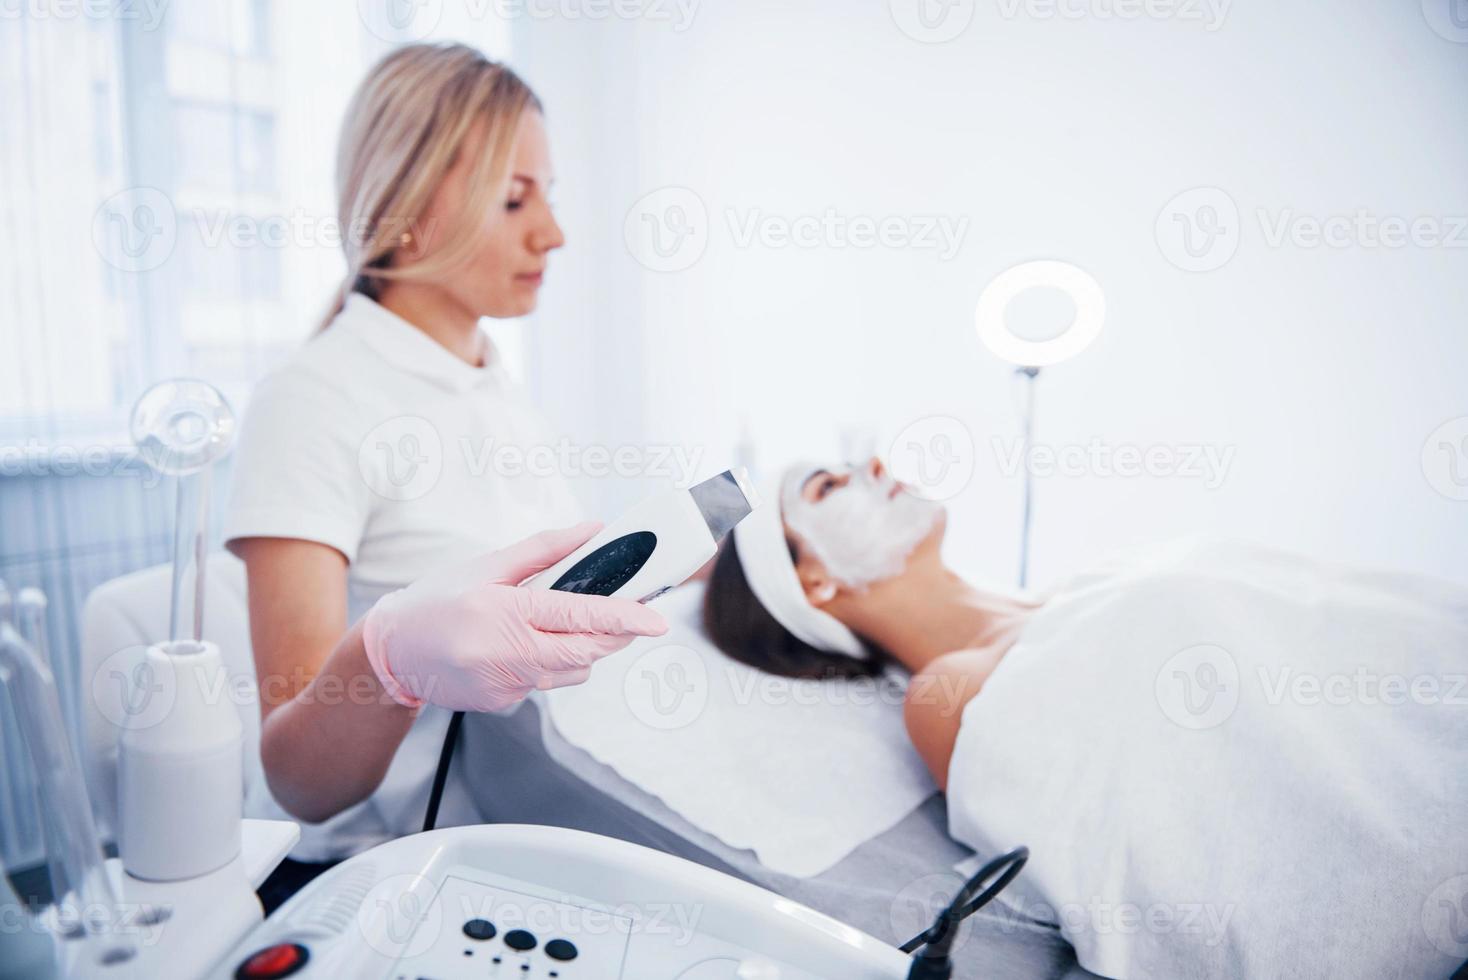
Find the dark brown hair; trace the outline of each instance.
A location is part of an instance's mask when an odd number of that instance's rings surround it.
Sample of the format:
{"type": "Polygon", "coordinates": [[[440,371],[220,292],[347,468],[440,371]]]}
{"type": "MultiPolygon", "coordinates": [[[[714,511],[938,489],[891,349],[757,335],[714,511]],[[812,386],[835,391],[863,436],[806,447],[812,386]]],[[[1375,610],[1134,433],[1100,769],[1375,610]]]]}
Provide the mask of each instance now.
{"type": "MultiPolygon", "coordinates": [[[[740,561],[734,539],[731,535],[724,543],[715,561],[706,589],[703,605],[703,623],[707,635],[720,650],[735,660],[768,673],[795,678],[852,678],[881,675],[889,657],[885,651],[865,640],[860,640],[868,655],[866,660],[858,660],[843,654],[819,650],[792,635],[766,610],[752,592],[740,561]]],[[[790,545],[792,563],[796,559],[796,549],[790,545]]]]}

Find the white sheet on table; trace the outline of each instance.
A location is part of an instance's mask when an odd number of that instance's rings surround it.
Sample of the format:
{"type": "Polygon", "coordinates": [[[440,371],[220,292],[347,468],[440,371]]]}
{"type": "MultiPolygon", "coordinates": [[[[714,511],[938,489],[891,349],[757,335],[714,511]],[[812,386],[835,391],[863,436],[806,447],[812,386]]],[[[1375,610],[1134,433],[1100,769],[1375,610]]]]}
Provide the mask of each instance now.
{"type": "Polygon", "coordinates": [[[1192,541],[1158,549],[1074,580],[1038,615],[965,713],[949,777],[951,834],[984,854],[1026,842],[1033,857],[1017,884],[1031,914],[1057,921],[1085,968],[1112,977],[1316,976],[1373,978],[1447,976],[1468,954],[1468,589],[1420,577],[1347,571],[1244,545],[1192,541]],[[1211,704],[1203,694],[1209,665],[1217,672],[1211,704]]]}
{"type": "Polygon", "coordinates": [[[893,827],[936,789],[905,733],[899,684],[793,681],[768,676],[729,659],[708,641],[698,625],[703,586],[690,584],[655,602],[673,626],[666,636],[641,640],[597,664],[588,683],[547,693],[550,719],[562,736],[730,847],[751,849],[767,868],[800,878],[823,873],[864,842],[893,827]]]}

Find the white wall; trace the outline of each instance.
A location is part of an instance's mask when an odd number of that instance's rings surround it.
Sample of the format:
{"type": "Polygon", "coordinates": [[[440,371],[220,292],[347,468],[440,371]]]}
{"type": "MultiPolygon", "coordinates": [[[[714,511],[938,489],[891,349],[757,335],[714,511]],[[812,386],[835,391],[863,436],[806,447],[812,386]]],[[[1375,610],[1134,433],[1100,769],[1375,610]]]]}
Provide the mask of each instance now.
{"type": "MultiPolygon", "coordinates": [[[[1435,491],[1422,470],[1423,443],[1442,422],[1468,415],[1468,230],[1456,247],[1271,247],[1267,235],[1282,213],[1439,219],[1468,215],[1468,47],[1433,32],[1417,2],[1232,3],[1217,29],[1178,19],[1039,18],[1043,3],[978,3],[963,34],[944,44],[921,44],[898,29],[887,4],[742,2],[700,5],[686,31],[667,22],[538,20],[517,25],[516,58],[546,100],[561,181],[558,204],[573,243],[552,267],[544,308],[533,324],[537,391],[567,429],[593,441],[679,441],[704,450],[705,472],[727,465],[744,419],[767,461],[834,452],[842,428],[869,424],[885,439],[916,418],[945,413],[962,418],[976,444],[975,477],[951,502],[950,543],[955,563],[997,583],[1012,580],[1018,539],[1019,479],[1002,474],[991,440],[1012,438],[1017,427],[1010,373],[972,334],[973,302],[991,277],[1021,260],[1059,257],[1089,269],[1108,294],[1107,330],[1089,351],[1041,377],[1038,441],[1051,445],[1207,447],[1234,455],[1221,487],[1193,478],[1050,477],[1039,481],[1032,579],[1043,583],[1123,544],[1201,530],[1244,535],[1331,558],[1413,568],[1468,580],[1468,505],[1435,491]],[[739,247],[735,225],[758,213],[791,219],[832,208],[844,218],[937,215],[969,223],[960,251],[946,260],[930,249],[739,247]],[[706,252],[689,269],[657,273],[639,266],[622,239],[623,219],[642,194],[671,185],[691,189],[708,212],[706,252]],[[1153,225],[1174,194],[1201,185],[1224,189],[1241,213],[1238,254],[1215,272],[1182,272],[1162,254],[1153,225]]],[[[634,494],[610,480],[597,488],[607,510],[634,494]]]]}

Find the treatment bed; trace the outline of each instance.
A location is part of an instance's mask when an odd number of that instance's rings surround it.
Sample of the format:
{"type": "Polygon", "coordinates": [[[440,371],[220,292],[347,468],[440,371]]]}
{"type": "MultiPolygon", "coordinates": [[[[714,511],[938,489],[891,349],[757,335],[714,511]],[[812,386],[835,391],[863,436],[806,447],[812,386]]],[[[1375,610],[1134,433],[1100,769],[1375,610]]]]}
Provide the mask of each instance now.
{"type": "MultiPolygon", "coordinates": [[[[886,827],[816,874],[788,875],[763,865],[754,850],[726,844],[564,737],[551,722],[548,696],[537,695],[509,715],[468,715],[453,767],[484,820],[565,826],[617,837],[665,850],[754,882],[884,940],[899,944],[924,930],[965,879],[953,866],[971,853],[949,838],[943,797],[928,789],[886,827]]],[[[103,679],[77,698],[88,772],[104,835],[113,825],[118,712],[110,679],[127,668],[120,657],[159,636],[166,625],[169,568],[157,566],[127,575],[95,589],[85,605],[78,677],[103,679]]],[[[1030,920],[1001,899],[965,922],[955,953],[959,977],[1087,977],[1056,928],[1030,920]]],[[[250,651],[243,565],[228,554],[212,554],[206,607],[211,636],[222,649],[244,729],[247,808],[268,803],[259,757],[259,721],[250,651]]],[[[714,662],[722,658],[697,628],[698,585],[678,590],[658,601],[679,632],[668,637],[714,662]]],[[[806,712],[790,705],[782,731],[794,751],[839,750],[819,727],[819,711],[805,731],[806,712]]],[[[607,698],[605,676],[640,656],[636,645],[597,665],[592,683],[576,689],[584,697],[607,698]]],[[[755,766],[725,770],[732,797],[767,789],[767,773],[755,766]]],[[[789,822],[817,828],[830,814],[805,808],[788,812],[789,822]]],[[[678,734],[648,730],[650,745],[676,743],[678,734]]],[[[448,712],[422,721],[431,734],[444,731],[448,712]]],[[[421,821],[423,800],[403,801],[402,811],[421,821]]],[[[896,750],[889,703],[882,743],[896,750]]],[[[705,712],[703,723],[717,723],[717,713],[705,712]]],[[[281,816],[277,808],[256,815],[281,816]]],[[[554,709],[565,716],[571,704],[554,709]]]]}
{"type": "MultiPolygon", "coordinates": [[[[623,687],[610,660],[598,665],[592,681],[569,696],[560,692],[536,696],[511,714],[467,716],[456,764],[485,820],[548,824],[591,831],[655,847],[749,880],[897,945],[925,929],[965,879],[954,867],[973,853],[948,837],[944,797],[933,789],[892,826],[863,841],[829,867],[813,875],[788,874],[769,867],[752,848],[732,847],[564,736],[552,719],[592,700],[613,699],[624,709],[623,687]],[[566,698],[571,704],[550,708],[551,698],[566,698]]],[[[1055,927],[1032,919],[1002,897],[967,921],[956,949],[957,977],[1089,977],[1055,927]]],[[[619,654],[623,665],[635,662],[642,649],[673,641],[684,657],[694,653],[725,670],[744,672],[703,640],[695,619],[702,587],[694,585],[659,602],[674,628],[668,637],[641,641],[619,654]]],[[[819,728],[819,716],[792,702],[774,708],[798,732],[802,712],[813,719],[802,743],[789,745],[812,765],[844,749],[819,728]]],[[[728,798],[763,790],[763,772],[746,767],[732,769],[741,783],[728,787],[728,798]]],[[[679,738],[677,730],[645,729],[648,753],[679,738]]],[[[737,729],[731,718],[719,718],[716,703],[698,718],[737,729]]],[[[901,712],[890,699],[860,710],[901,712]]]]}

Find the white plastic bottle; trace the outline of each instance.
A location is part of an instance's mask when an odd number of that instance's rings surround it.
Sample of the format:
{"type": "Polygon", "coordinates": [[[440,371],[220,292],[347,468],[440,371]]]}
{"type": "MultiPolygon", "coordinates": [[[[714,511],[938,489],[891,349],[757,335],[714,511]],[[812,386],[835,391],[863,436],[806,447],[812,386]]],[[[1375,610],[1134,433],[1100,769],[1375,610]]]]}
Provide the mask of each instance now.
{"type": "Polygon", "coordinates": [[[118,778],[118,848],[125,871],[136,878],[155,881],[179,881],[217,870],[240,853],[242,842],[243,793],[243,732],[227,673],[217,646],[207,641],[180,640],[148,647],[143,669],[133,675],[141,689],[132,691],[133,707],[120,742],[118,778]]]}

